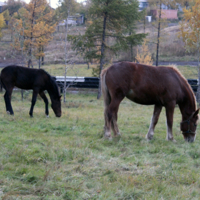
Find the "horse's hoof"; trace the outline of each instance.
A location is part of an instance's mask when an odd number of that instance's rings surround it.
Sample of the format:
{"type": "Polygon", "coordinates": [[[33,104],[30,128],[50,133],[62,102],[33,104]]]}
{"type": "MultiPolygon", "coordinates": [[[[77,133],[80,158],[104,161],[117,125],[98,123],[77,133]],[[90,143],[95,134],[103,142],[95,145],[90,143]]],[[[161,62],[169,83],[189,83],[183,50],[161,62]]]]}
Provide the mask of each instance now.
{"type": "Polygon", "coordinates": [[[119,137],[121,137],[121,133],[119,131],[116,136],[119,137]]]}
{"type": "Polygon", "coordinates": [[[46,115],[47,118],[49,118],[49,115],[46,115]]]}
{"type": "Polygon", "coordinates": [[[147,133],[146,138],[146,139],[150,141],[151,140],[153,139],[153,135],[148,135],[147,133]]]}
{"type": "Polygon", "coordinates": [[[176,143],[176,140],[173,138],[167,138],[167,141],[171,141],[175,143],[176,143]]]}
{"type": "Polygon", "coordinates": [[[112,141],[112,136],[104,136],[105,139],[111,141],[112,141]]]}
{"type": "Polygon", "coordinates": [[[9,112],[11,111],[6,111],[8,115],[14,115],[14,113],[9,112]]]}

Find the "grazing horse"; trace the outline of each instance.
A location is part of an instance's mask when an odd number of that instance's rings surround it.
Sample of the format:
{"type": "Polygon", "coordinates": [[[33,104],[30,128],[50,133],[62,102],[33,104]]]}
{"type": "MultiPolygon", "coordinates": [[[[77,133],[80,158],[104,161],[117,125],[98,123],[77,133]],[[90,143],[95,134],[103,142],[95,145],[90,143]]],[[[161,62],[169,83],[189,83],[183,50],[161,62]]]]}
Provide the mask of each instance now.
{"type": "Polygon", "coordinates": [[[1,72],[0,79],[0,80],[3,87],[6,91],[4,97],[7,112],[12,115],[14,114],[11,103],[11,96],[13,89],[15,86],[22,89],[28,90],[32,89],[33,90],[31,106],[29,113],[29,114],[32,118],[33,114],[33,109],[36,102],[37,95],[39,94],[44,101],[45,103],[45,113],[48,117],[49,113],[48,108],[48,100],[44,92],[46,89],[49,94],[52,104],[51,106],[56,116],[59,117],[61,116],[61,102],[59,93],[57,85],[55,81],[47,72],[42,69],[33,69],[25,67],[13,65],[5,67],[1,72]]]}
{"type": "Polygon", "coordinates": [[[104,99],[105,108],[104,112],[105,122],[105,137],[111,138],[111,127],[115,136],[120,134],[117,124],[117,114],[120,102],[126,97],[132,101],[144,105],[154,105],[154,110],[150,126],[146,138],[150,140],[153,138],[154,133],[154,129],[158,121],[159,116],[163,106],[165,106],[167,123],[167,140],[174,140],[172,132],[174,108],[177,103],[179,107],[182,115],[182,121],[180,125],[180,128],[186,141],[191,142],[195,140],[197,122],[199,109],[197,109],[195,97],[191,88],[187,81],[176,68],[160,66],[158,67],[128,62],[121,62],[111,66],[107,69],[103,70],[101,74],[101,86],[104,99]]]}

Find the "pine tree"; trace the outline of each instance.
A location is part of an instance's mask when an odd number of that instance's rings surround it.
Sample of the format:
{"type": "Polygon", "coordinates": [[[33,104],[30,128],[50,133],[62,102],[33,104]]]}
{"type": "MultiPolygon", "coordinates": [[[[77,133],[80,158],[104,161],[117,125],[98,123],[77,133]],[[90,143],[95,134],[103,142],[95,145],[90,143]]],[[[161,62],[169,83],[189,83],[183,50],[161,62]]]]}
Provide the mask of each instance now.
{"type": "MultiPolygon", "coordinates": [[[[142,16],[142,13],[139,12],[138,1],[136,0],[92,0],[90,5],[88,18],[91,22],[87,29],[84,37],[87,38],[87,46],[91,47],[90,50],[92,53],[90,59],[93,56],[99,60],[98,73],[99,76],[105,64],[105,52],[107,51],[116,53],[118,50],[125,49],[129,49],[130,44],[140,43],[145,36],[145,34],[135,34],[133,30],[134,30],[134,26],[135,22],[139,20],[142,16]],[[127,29],[131,26],[133,27],[131,35],[127,34],[127,29]],[[109,43],[110,38],[114,39],[113,44],[109,43]]],[[[98,95],[98,99],[101,94],[101,89],[99,86],[98,95]]]]}

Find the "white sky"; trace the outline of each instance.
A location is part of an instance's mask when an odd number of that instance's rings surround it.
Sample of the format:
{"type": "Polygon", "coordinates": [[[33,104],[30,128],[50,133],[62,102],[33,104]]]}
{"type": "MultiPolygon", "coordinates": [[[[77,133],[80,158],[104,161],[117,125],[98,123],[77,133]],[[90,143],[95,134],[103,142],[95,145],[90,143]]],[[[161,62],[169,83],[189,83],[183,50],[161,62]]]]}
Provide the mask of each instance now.
{"type": "MultiPolygon", "coordinates": [[[[48,4],[49,2],[52,8],[57,8],[59,4],[58,3],[59,0],[47,0],[48,4]]],[[[31,0],[22,0],[25,1],[27,3],[31,2],[29,1],[31,0]]],[[[83,0],[77,0],[77,2],[81,2],[83,0]]]]}
{"type": "MultiPolygon", "coordinates": [[[[47,0],[48,3],[50,3],[51,7],[56,8],[58,5],[58,0],[47,0]]],[[[29,1],[31,0],[22,0],[25,1],[27,3],[31,2],[29,1]]]]}

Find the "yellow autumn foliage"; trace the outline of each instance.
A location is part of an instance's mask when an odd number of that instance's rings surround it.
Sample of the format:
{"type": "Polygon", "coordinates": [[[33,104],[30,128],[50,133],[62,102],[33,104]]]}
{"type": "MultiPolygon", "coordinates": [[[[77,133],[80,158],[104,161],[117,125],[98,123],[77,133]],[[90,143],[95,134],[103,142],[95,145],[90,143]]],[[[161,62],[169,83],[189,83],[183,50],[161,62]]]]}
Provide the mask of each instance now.
{"type": "Polygon", "coordinates": [[[140,63],[140,64],[144,64],[151,65],[153,64],[153,62],[150,51],[149,51],[147,43],[147,39],[145,39],[140,48],[137,48],[136,61],[140,63]]]}
{"type": "Polygon", "coordinates": [[[1,31],[4,26],[5,26],[5,22],[3,14],[0,14],[0,39],[2,36],[2,32],[1,31]]]}
{"type": "Polygon", "coordinates": [[[180,24],[180,31],[178,35],[183,40],[185,44],[185,48],[189,51],[195,51],[199,49],[200,41],[200,0],[194,0],[194,6],[193,6],[189,9],[183,9],[184,14],[183,15],[183,19],[181,23],[180,24]]]}
{"type": "MultiPolygon", "coordinates": [[[[45,0],[31,0],[29,4],[28,4],[26,8],[21,8],[14,16],[14,25],[15,33],[19,33],[24,39],[22,48],[30,58],[33,54],[36,58],[44,56],[44,52],[40,49],[43,49],[48,43],[52,38],[52,33],[55,32],[56,25],[53,21],[53,19],[54,11],[48,6],[48,2],[45,0]]],[[[21,41],[20,37],[19,37],[14,40],[14,45],[15,49],[19,50],[21,45],[21,41]]]]}

